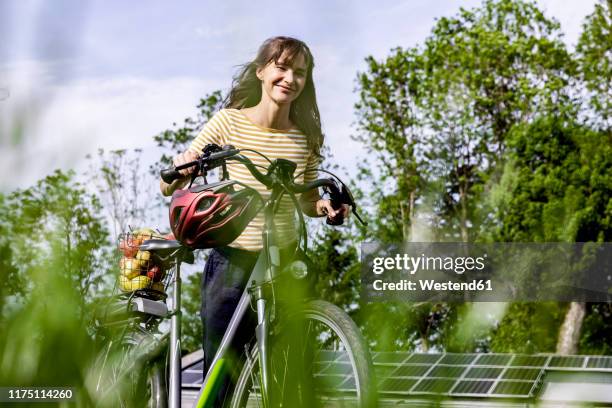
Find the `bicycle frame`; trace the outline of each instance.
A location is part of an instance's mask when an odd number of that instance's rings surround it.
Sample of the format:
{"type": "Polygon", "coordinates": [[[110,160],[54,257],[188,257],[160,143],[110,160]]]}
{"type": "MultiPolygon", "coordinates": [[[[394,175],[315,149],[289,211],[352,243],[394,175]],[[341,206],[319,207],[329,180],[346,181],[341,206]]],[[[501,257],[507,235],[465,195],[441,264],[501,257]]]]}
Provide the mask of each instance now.
{"type": "Polygon", "coordinates": [[[249,280],[252,284],[244,290],[237,306],[206,375],[194,406],[198,408],[212,407],[216,396],[216,392],[223,379],[226,364],[225,357],[240,325],[252,301],[256,301],[257,319],[257,325],[255,330],[262,371],[262,380],[261,389],[263,401],[268,401],[269,383],[268,315],[268,300],[261,285],[270,281],[278,275],[281,265],[280,249],[276,243],[273,216],[275,202],[280,198],[281,190],[274,188],[271,196],[264,206],[265,224],[263,235],[263,247],[249,280]]]}

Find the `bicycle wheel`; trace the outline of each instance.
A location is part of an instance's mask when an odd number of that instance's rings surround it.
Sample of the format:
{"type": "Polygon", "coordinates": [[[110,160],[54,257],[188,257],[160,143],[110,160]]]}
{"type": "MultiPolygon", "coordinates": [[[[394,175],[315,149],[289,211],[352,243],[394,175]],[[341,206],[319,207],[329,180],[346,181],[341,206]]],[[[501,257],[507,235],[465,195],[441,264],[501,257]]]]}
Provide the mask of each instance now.
{"type": "MultiPolygon", "coordinates": [[[[280,321],[271,334],[271,345],[269,398],[271,406],[304,407],[322,406],[328,404],[338,407],[346,406],[357,407],[374,407],[376,403],[376,393],[371,360],[366,344],[355,324],[346,313],[336,306],[325,301],[315,300],[305,304],[299,315],[295,314],[290,315],[280,321]]],[[[264,407],[260,390],[261,374],[259,364],[259,354],[255,344],[246,354],[246,361],[236,383],[230,405],[233,408],[251,406],[264,407]]]]}
{"type": "Polygon", "coordinates": [[[93,369],[95,374],[96,407],[134,407],[163,408],[167,407],[167,400],[166,363],[163,352],[159,353],[160,345],[158,340],[139,333],[133,333],[116,342],[110,341],[99,356],[93,369]]]}

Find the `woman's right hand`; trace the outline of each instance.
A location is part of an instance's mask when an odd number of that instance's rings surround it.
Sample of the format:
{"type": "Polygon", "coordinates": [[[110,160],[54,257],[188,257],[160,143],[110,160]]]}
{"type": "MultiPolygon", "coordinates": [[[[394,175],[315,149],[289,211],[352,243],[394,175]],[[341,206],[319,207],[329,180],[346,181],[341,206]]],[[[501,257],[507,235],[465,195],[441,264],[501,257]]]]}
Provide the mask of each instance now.
{"type": "MultiPolygon", "coordinates": [[[[176,167],[196,160],[198,156],[197,154],[189,150],[188,150],[183,153],[179,154],[173,158],[173,165],[176,167]]],[[[185,177],[197,170],[197,166],[193,166],[188,168],[180,170],[180,174],[185,177]]]]}

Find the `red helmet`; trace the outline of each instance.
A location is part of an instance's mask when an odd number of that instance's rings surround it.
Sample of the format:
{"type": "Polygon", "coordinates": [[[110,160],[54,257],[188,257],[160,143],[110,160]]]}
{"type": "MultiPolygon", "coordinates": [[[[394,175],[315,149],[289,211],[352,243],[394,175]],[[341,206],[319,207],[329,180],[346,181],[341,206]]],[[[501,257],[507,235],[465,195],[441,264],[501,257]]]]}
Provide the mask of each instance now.
{"type": "Polygon", "coordinates": [[[199,249],[217,247],[229,244],[238,237],[261,208],[262,202],[261,196],[253,189],[232,180],[226,180],[211,184],[196,186],[186,190],[178,190],[173,193],[170,208],[170,225],[176,239],[190,248],[199,249]],[[240,184],[243,188],[238,191],[234,188],[240,184]]]}

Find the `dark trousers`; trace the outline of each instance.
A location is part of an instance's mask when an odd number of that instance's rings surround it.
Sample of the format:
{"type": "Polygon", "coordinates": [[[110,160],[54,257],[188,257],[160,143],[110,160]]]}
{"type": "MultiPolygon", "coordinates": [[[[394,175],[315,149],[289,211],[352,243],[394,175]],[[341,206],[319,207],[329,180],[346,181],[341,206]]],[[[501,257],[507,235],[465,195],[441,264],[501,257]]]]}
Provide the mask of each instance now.
{"type": "MultiPolygon", "coordinates": [[[[228,247],[212,248],[205,266],[201,287],[202,302],[201,307],[201,315],[203,330],[204,374],[205,377],[242,294],[257,260],[259,253],[228,247]]],[[[236,335],[231,346],[235,357],[239,357],[244,350],[244,346],[253,336],[256,320],[252,313],[248,313],[236,335]]],[[[239,369],[234,365],[237,359],[231,358],[227,361],[232,365],[230,369],[239,369]]],[[[219,393],[220,398],[225,394],[228,384],[227,382],[219,393]]]]}

